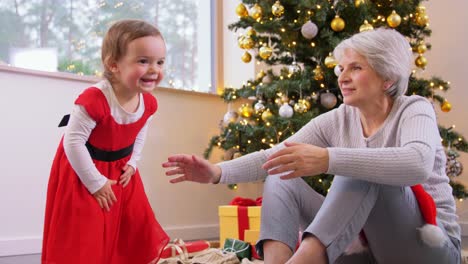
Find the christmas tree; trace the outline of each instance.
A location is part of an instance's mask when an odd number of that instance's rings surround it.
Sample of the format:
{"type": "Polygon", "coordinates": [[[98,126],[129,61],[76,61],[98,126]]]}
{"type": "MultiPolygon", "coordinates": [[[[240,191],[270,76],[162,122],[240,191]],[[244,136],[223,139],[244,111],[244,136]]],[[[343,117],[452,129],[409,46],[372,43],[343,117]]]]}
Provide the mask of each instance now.
{"type": "MultiPolygon", "coordinates": [[[[229,107],[220,126],[220,135],[213,136],[205,153],[205,158],[209,157],[214,147],[225,149],[225,159],[231,159],[241,155],[268,148],[286,139],[315,117],[337,107],[343,102],[337,85],[336,62],[331,52],[338,43],[356,33],[380,27],[393,28],[406,36],[414,52],[415,63],[407,94],[416,94],[426,97],[444,112],[451,111],[451,104],[442,96],[450,87],[449,83],[438,77],[426,79],[417,76],[428,65],[424,53],[432,47],[424,38],[430,36],[429,19],[422,1],[414,0],[405,1],[373,0],[336,1],[326,0],[242,0],[235,10],[240,20],[229,25],[229,29],[239,34],[238,45],[244,52],[240,59],[246,63],[250,63],[253,55],[258,62],[263,63],[265,69],[258,72],[256,78],[248,81],[240,89],[226,88],[220,94],[229,107]],[[244,100],[239,109],[231,109],[231,103],[237,100],[244,100]]],[[[442,140],[447,152],[447,174],[450,178],[454,196],[458,198],[464,198],[468,196],[464,186],[453,179],[462,173],[463,168],[461,163],[457,161],[458,151],[468,152],[468,145],[464,138],[451,127],[438,126],[442,140]]],[[[317,191],[326,195],[334,175],[323,175],[303,178],[317,191]]]]}

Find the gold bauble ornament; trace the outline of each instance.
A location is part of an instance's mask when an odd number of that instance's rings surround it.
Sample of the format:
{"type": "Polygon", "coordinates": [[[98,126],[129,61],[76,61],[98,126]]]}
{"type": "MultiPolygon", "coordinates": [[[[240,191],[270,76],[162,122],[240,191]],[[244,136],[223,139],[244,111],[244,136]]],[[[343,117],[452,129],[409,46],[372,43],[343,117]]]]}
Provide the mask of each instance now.
{"type": "Polygon", "coordinates": [[[273,51],[271,47],[268,47],[266,44],[262,46],[259,50],[259,55],[262,59],[266,60],[271,56],[273,51]]]}
{"type": "Polygon", "coordinates": [[[424,56],[420,54],[416,59],[415,62],[416,66],[420,68],[424,69],[427,64],[427,60],[424,56]]]}
{"type": "Polygon", "coordinates": [[[257,21],[261,19],[263,12],[263,11],[260,5],[256,4],[251,8],[250,12],[250,16],[254,19],[257,20],[257,21]]]}
{"type": "Polygon", "coordinates": [[[252,49],[255,45],[255,44],[254,40],[250,37],[244,37],[242,40],[241,47],[242,45],[243,49],[252,49]]]}
{"type": "Polygon", "coordinates": [[[251,61],[251,57],[252,58],[250,53],[246,51],[245,51],[241,58],[242,61],[246,63],[248,63],[251,61]]]}
{"type": "Polygon", "coordinates": [[[424,13],[425,14],[417,14],[415,20],[416,20],[416,24],[423,27],[427,25],[429,23],[429,19],[428,15],[424,13]]]}
{"type": "Polygon", "coordinates": [[[240,17],[246,17],[250,14],[248,14],[248,10],[247,9],[243,3],[240,3],[236,8],[236,14],[240,17]]]}
{"type": "Polygon", "coordinates": [[[398,15],[394,9],[391,14],[387,17],[387,23],[390,27],[395,28],[400,25],[401,21],[401,18],[399,14],[398,15]]]}
{"type": "Polygon", "coordinates": [[[239,106],[238,113],[239,113],[241,117],[247,118],[251,117],[254,112],[253,108],[249,105],[251,104],[242,104],[240,108],[239,106]]]}
{"type": "Polygon", "coordinates": [[[426,52],[427,50],[427,46],[422,42],[416,47],[416,51],[420,54],[422,54],[426,52]]]}
{"type": "Polygon", "coordinates": [[[303,113],[307,112],[308,108],[307,109],[307,105],[305,105],[304,100],[300,99],[295,105],[294,103],[294,111],[297,113],[303,113]]]}
{"type": "Polygon", "coordinates": [[[309,101],[305,99],[300,99],[297,101],[305,105],[308,110],[311,108],[311,105],[309,101]]]}
{"type": "Polygon", "coordinates": [[[256,35],[256,31],[252,28],[250,28],[246,31],[245,35],[249,37],[254,36],[256,35]]]}
{"type": "Polygon", "coordinates": [[[364,3],[364,1],[362,0],[355,0],[354,3],[355,7],[359,7],[360,5],[364,3]]]}
{"type": "Polygon", "coordinates": [[[245,49],[244,44],[245,37],[246,36],[242,35],[238,37],[238,40],[237,38],[239,48],[244,49],[245,49]]]}
{"type": "Polygon", "coordinates": [[[329,53],[329,55],[325,58],[324,63],[327,68],[334,68],[338,63],[332,54],[333,53],[329,53]]]}
{"type": "Polygon", "coordinates": [[[444,101],[441,106],[441,110],[444,112],[449,112],[451,110],[452,106],[447,100],[444,100],[444,101]]]}
{"type": "Polygon", "coordinates": [[[337,15],[336,15],[334,19],[332,21],[330,25],[332,29],[336,32],[338,32],[342,31],[345,27],[345,21],[337,15]]]}
{"type": "Polygon", "coordinates": [[[416,8],[416,12],[419,14],[423,14],[424,13],[425,15],[426,11],[426,7],[422,5],[418,5],[416,8]]]}
{"type": "Polygon", "coordinates": [[[276,1],[274,5],[272,7],[272,14],[277,17],[281,17],[284,13],[284,6],[281,5],[280,1],[276,1]]]}
{"type": "Polygon", "coordinates": [[[318,81],[322,80],[324,79],[324,75],[323,71],[319,65],[317,65],[315,69],[313,71],[314,75],[314,79],[318,81]]]}
{"type": "Polygon", "coordinates": [[[365,20],[363,24],[360,26],[359,30],[360,32],[369,31],[374,29],[372,25],[367,22],[369,21],[365,20]]]}
{"type": "Polygon", "coordinates": [[[262,79],[266,74],[264,70],[259,70],[261,71],[257,73],[256,78],[258,79],[262,79]]]}
{"type": "Polygon", "coordinates": [[[273,118],[273,114],[271,113],[270,109],[267,108],[263,113],[262,112],[261,118],[264,122],[268,122],[269,121],[273,118]]]}

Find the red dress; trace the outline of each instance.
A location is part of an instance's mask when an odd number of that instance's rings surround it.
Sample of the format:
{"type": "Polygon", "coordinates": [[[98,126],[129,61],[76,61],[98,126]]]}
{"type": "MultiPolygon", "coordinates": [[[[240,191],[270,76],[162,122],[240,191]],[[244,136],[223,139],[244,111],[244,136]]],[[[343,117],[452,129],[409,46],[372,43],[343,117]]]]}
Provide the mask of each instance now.
{"type": "MultiPolygon", "coordinates": [[[[138,169],[132,177],[128,185],[124,188],[118,184],[111,186],[118,201],[113,204],[109,212],[100,208],[99,204],[82,183],[70,164],[64,151],[62,138],[53,162],[48,187],[45,218],[42,259],[42,264],[146,264],[158,257],[168,242],[169,238],[157,221],[146,196],[138,169]]],[[[91,133],[88,142],[95,148],[109,152],[123,149],[133,144],[137,135],[148,119],[157,109],[156,99],[150,94],[143,94],[145,109],[144,113],[138,121],[130,124],[118,124],[111,115],[109,106],[103,93],[97,88],[91,87],[84,91],[78,98],[75,103],[83,106],[91,118],[96,121],[96,126],[91,133]]],[[[131,157],[129,155],[114,161],[104,161],[93,159],[95,165],[102,175],[117,181],[122,173],[121,169],[131,157]]]]}

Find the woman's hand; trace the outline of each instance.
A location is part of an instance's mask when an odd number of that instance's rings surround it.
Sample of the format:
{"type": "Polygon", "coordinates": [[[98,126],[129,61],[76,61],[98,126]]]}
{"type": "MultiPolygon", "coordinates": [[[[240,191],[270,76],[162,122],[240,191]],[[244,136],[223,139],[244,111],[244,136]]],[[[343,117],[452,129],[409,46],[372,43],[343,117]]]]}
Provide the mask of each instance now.
{"type": "Polygon", "coordinates": [[[94,193],[93,195],[99,204],[101,208],[105,209],[110,212],[110,208],[117,200],[112,190],[111,186],[117,183],[117,181],[113,180],[108,180],[103,187],[94,193]]]}
{"type": "Polygon", "coordinates": [[[210,162],[204,159],[195,156],[193,155],[179,154],[168,157],[168,161],[163,163],[162,167],[171,169],[165,172],[167,176],[172,176],[176,175],[177,177],[170,180],[171,183],[176,183],[186,181],[191,181],[201,183],[218,183],[221,175],[221,170],[219,166],[211,164],[210,162]]]}
{"type": "Polygon", "coordinates": [[[294,143],[285,142],[285,148],[278,151],[269,157],[266,163],[263,164],[262,168],[268,171],[269,175],[289,172],[289,173],[280,177],[282,179],[291,179],[297,177],[317,175],[325,172],[328,170],[329,160],[328,151],[327,149],[308,144],[294,143]]]}
{"type": "Polygon", "coordinates": [[[135,173],[135,169],[131,166],[127,164],[122,168],[123,173],[120,177],[119,184],[120,184],[124,187],[126,187],[128,184],[131,178],[134,174],[135,173]]]}

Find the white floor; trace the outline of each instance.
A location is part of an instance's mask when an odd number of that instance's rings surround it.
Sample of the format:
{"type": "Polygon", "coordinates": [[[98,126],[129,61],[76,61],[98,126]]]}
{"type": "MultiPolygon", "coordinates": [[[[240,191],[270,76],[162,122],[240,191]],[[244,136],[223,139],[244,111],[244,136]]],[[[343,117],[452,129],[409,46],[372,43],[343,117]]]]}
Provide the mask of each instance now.
{"type": "Polygon", "coordinates": [[[36,254],[32,255],[28,255],[14,256],[4,257],[0,257],[0,264],[40,264],[40,254],[36,254]]]}

